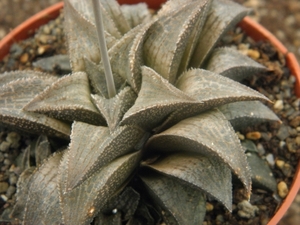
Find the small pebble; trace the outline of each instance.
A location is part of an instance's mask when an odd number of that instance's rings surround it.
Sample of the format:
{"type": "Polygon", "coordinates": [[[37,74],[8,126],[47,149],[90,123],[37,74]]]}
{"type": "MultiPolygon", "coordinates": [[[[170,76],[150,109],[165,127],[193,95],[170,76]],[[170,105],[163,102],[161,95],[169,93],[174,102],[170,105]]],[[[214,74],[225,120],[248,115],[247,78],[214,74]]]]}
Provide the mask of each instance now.
{"type": "Polygon", "coordinates": [[[285,198],[287,195],[289,191],[287,185],[284,181],[282,181],[278,183],[277,187],[278,191],[278,195],[282,198],[285,198]]]}
{"type": "Polygon", "coordinates": [[[279,139],[283,141],[284,140],[290,135],[289,132],[289,127],[285,125],[281,125],[276,135],[279,139]]]}
{"type": "Polygon", "coordinates": [[[255,60],[260,58],[260,55],[259,51],[251,49],[248,49],[247,54],[248,56],[255,60]]]}
{"type": "Polygon", "coordinates": [[[274,107],[273,105],[274,109],[281,110],[284,108],[283,100],[277,100],[274,105],[274,107]]]}
{"type": "Polygon", "coordinates": [[[272,167],[275,165],[275,162],[273,154],[270,153],[266,155],[266,159],[269,165],[272,167]]]}
{"type": "Polygon", "coordinates": [[[9,198],[13,197],[12,196],[16,191],[16,187],[14,186],[9,186],[6,192],[6,196],[9,198]]]}
{"type": "Polygon", "coordinates": [[[239,132],[236,132],[237,135],[240,140],[245,140],[245,136],[239,132]]]}
{"type": "Polygon", "coordinates": [[[257,206],[253,205],[248,201],[246,200],[241,201],[243,202],[238,203],[237,208],[238,206],[238,216],[242,218],[248,218],[246,219],[254,218],[257,212],[259,212],[259,208],[257,206]]]}
{"type": "Polygon", "coordinates": [[[209,212],[213,210],[214,208],[214,207],[211,203],[207,202],[206,203],[206,211],[209,212]]]}
{"type": "Polygon", "coordinates": [[[3,164],[6,166],[10,166],[12,164],[11,161],[12,160],[6,159],[3,161],[3,164]]]}
{"type": "Polygon", "coordinates": [[[261,133],[256,131],[254,132],[249,132],[246,134],[246,138],[252,140],[257,140],[261,138],[261,133]]]}
{"type": "Polygon", "coordinates": [[[10,147],[14,148],[18,148],[19,146],[20,138],[21,140],[20,134],[19,134],[15,132],[12,132],[8,133],[8,134],[6,138],[6,141],[10,143],[11,145],[10,147]]]}
{"type": "Polygon", "coordinates": [[[7,182],[0,182],[0,193],[2,193],[6,192],[9,186],[7,182]]]}
{"type": "Polygon", "coordinates": [[[29,54],[27,53],[23,53],[25,54],[22,54],[20,58],[20,62],[23,64],[26,64],[28,62],[29,58],[29,54]]]}
{"type": "Polygon", "coordinates": [[[9,181],[10,185],[13,185],[17,184],[18,177],[13,173],[12,172],[9,176],[9,181]]]}
{"type": "Polygon", "coordinates": [[[8,151],[8,150],[10,146],[12,144],[6,141],[3,141],[0,145],[0,151],[4,152],[8,151]]]}

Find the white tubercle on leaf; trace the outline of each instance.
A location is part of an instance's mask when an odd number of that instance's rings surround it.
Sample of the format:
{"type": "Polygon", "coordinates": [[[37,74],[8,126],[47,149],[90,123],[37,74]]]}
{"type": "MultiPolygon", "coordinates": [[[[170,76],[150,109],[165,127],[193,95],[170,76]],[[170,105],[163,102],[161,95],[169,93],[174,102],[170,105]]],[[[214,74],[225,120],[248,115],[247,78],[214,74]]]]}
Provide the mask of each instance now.
{"type": "Polygon", "coordinates": [[[93,0],[93,6],[97,31],[99,44],[100,47],[101,57],[104,67],[106,80],[109,97],[110,98],[114,97],[116,94],[116,90],[114,82],[111,68],[108,56],[107,50],[104,33],[102,17],[101,12],[100,0],[93,0]]]}

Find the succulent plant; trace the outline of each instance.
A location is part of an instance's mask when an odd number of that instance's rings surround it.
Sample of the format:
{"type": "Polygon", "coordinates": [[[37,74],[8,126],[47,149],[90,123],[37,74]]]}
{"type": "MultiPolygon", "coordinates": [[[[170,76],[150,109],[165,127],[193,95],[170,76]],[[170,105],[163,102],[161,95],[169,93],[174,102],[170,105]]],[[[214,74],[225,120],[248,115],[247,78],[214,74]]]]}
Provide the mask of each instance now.
{"type": "Polygon", "coordinates": [[[269,101],[265,96],[239,83],[242,79],[255,73],[262,72],[265,68],[232,48],[215,48],[216,44],[227,30],[235,26],[250,10],[228,0],[170,0],[153,16],[143,3],[132,6],[119,6],[115,0],[100,0],[108,54],[116,90],[115,97],[109,94],[99,48],[97,30],[92,1],[65,0],[65,31],[67,38],[72,73],[61,77],[33,71],[16,71],[0,75],[0,119],[2,124],[32,133],[45,135],[36,145],[39,150],[48,142],[46,136],[70,140],[68,147],[51,155],[34,170],[30,168],[24,171],[18,182],[17,203],[12,215],[27,224],[89,224],[93,221],[103,224],[120,224],[125,221],[129,224],[153,224],[157,215],[167,224],[201,224],[205,215],[205,207],[207,196],[220,202],[230,211],[232,207],[232,174],[240,180],[250,197],[252,181],[274,191],[274,181],[271,176],[265,180],[249,170],[253,161],[265,164],[259,159],[247,160],[245,150],[234,131],[262,121],[277,121],[278,117],[259,101],[269,101]]]}

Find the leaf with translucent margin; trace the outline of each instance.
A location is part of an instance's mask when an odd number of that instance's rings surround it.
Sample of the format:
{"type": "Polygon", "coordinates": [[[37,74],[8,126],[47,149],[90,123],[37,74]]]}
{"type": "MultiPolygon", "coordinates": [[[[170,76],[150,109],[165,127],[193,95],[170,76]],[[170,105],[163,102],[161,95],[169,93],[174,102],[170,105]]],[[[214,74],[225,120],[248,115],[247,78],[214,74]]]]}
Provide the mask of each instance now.
{"type": "Polygon", "coordinates": [[[182,224],[197,225],[202,223],[204,219],[206,212],[206,199],[204,193],[197,189],[183,183],[173,178],[156,173],[152,173],[152,175],[148,174],[144,176],[140,176],[146,187],[152,199],[159,210],[164,212],[162,215],[166,224],[182,224]]]}
{"type": "Polygon", "coordinates": [[[97,107],[106,120],[107,123],[110,130],[112,131],[116,129],[124,114],[131,108],[135,101],[137,97],[134,91],[129,87],[126,87],[120,91],[117,95],[112,98],[108,99],[100,96],[98,95],[92,95],[92,98],[94,103],[97,107]]]}
{"type": "Polygon", "coordinates": [[[82,72],[76,72],[70,75],[62,77],[30,101],[24,108],[27,111],[45,114],[51,117],[63,120],[70,121],[80,121],[89,123],[97,125],[105,125],[105,120],[94,105],[91,100],[91,95],[89,81],[86,73],[82,72]]]}
{"type": "Polygon", "coordinates": [[[161,133],[155,135],[150,138],[145,146],[149,149],[166,152],[182,151],[187,152],[194,152],[199,154],[203,154],[209,157],[213,156],[216,157],[230,168],[237,175],[244,185],[249,195],[251,191],[251,176],[243,149],[239,140],[230,124],[222,113],[215,109],[181,121],[175,125],[161,133]]]}
{"type": "Polygon", "coordinates": [[[135,147],[143,137],[144,133],[140,128],[132,126],[126,126],[118,127],[114,132],[110,132],[108,127],[96,126],[79,122],[74,122],[72,128],[71,141],[68,152],[62,161],[65,166],[63,170],[60,170],[61,174],[65,174],[60,181],[62,183],[61,188],[63,192],[67,192],[68,190],[72,190],[84,182],[102,167],[109,163],[116,158],[140,149],[135,149],[135,147]]]}
{"type": "Polygon", "coordinates": [[[58,171],[57,169],[59,165],[63,152],[59,152],[54,154],[31,175],[28,185],[29,190],[25,208],[24,213],[23,223],[26,224],[38,225],[39,224],[62,224],[62,215],[61,210],[59,206],[59,195],[57,187],[58,171]]]}
{"type": "Polygon", "coordinates": [[[43,135],[40,135],[37,140],[35,146],[34,153],[35,157],[35,161],[37,166],[42,164],[51,154],[51,150],[50,143],[47,136],[43,135]]]}
{"type": "MultiPolygon", "coordinates": [[[[100,168],[99,170],[77,187],[71,190],[64,191],[61,187],[62,182],[59,183],[60,205],[63,216],[63,224],[68,225],[79,224],[88,225],[99,212],[106,204],[109,199],[119,190],[137,167],[139,163],[141,155],[140,151],[123,156],[100,168]]],[[[62,162],[60,166],[64,167],[65,166],[62,162]]]]}
{"type": "MultiPolygon", "coordinates": [[[[92,23],[81,15],[68,0],[65,0],[64,9],[65,19],[64,26],[65,32],[67,36],[67,41],[71,65],[73,72],[78,71],[84,70],[84,66],[83,57],[86,57],[95,63],[99,63],[101,58],[99,49],[98,44],[98,38],[95,24],[92,23]]],[[[117,39],[107,32],[105,32],[106,43],[108,48],[109,48],[115,43],[117,39]]],[[[78,1],[85,4],[86,6],[85,1],[78,1]]]]}
{"type": "Polygon", "coordinates": [[[206,70],[198,69],[192,69],[182,74],[179,78],[176,84],[176,87],[188,95],[194,98],[203,103],[202,110],[208,109],[228,103],[240,101],[259,100],[270,101],[265,96],[254,90],[248,87],[230,79],[206,70]]]}
{"type": "Polygon", "coordinates": [[[147,5],[148,4],[142,3],[137,3],[139,4],[129,5],[121,5],[121,10],[124,16],[131,27],[132,28],[133,28],[143,23],[145,23],[150,22],[151,18],[152,17],[147,5]]]}
{"type": "Polygon", "coordinates": [[[187,153],[188,152],[183,153],[181,152],[162,157],[152,164],[148,165],[144,164],[143,165],[151,168],[163,174],[168,176],[178,182],[181,182],[185,185],[189,185],[193,188],[195,188],[213,197],[224,205],[227,209],[231,211],[232,207],[232,193],[231,174],[230,170],[224,163],[220,162],[217,158],[213,157],[205,157],[199,154],[187,153]]]}
{"type": "Polygon", "coordinates": [[[232,48],[224,47],[226,48],[218,48],[213,51],[205,67],[205,69],[210,71],[221,75],[227,77],[236,81],[240,81],[250,76],[266,71],[265,67],[239,52],[239,51],[232,48]]]}
{"type": "Polygon", "coordinates": [[[250,12],[250,10],[234,2],[226,0],[213,0],[209,11],[207,17],[206,21],[198,41],[197,46],[195,50],[190,63],[190,67],[198,68],[202,65],[207,56],[208,56],[222,36],[231,28],[235,26],[240,20],[250,12]]]}
{"type": "Polygon", "coordinates": [[[170,114],[175,111],[179,108],[196,104],[201,105],[201,104],[179,90],[172,85],[165,79],[158,74],[150,68],[144,66],[142,69],[142,86],[134,105],[126,112],[120,124],[121,125],[130,124],[134,124],[141,127],[146,130],[149,131],[157,126],[170,114]]]}
{"type": "Polygon", "coordinates": [[[172,15],[164,16],[160,17],[148,30],[148,34],[145,40],[144,47],[143,46],[145,65],[146,65],[152,68],[171,83],[174,83],[178,75],[184,70],[188,64],[197,40],[200,34],[203,23],[204,23],[207,11],[206,2],[199,4],[199,2],[192,2],[183,5],[180,9],[172,12],[172,15]],[[179,27],[182,29],[175,29],[179,27]]]}
{"type": "Polygon", "coordinates": [[[0,119],[2,124],[10,127],[31,133],[46,134],[50,136],[54,136],[66,139],[68,139],[70,134],[70,126],[64,122],[42,115],[35,113],[24,111],[23,108],[33,97],[58,80],[58,78],[49,74],[32,71],[25,71],[21,72],[17,71],[1,74],[0,79],[1,84],[0,91],[0,119]]]}
{"type": "Polygon", "coordinates": [[[260,123],[267,122],[280,122],[280,120],[275,113],[262,103],[258,101],[249,101],[245,102],[240,102],[231,103],[218,107],[218,108],[225,116],[229,121],[235,130],[241,130],[246,128],[250,126],[254,126],[260,123]]]}

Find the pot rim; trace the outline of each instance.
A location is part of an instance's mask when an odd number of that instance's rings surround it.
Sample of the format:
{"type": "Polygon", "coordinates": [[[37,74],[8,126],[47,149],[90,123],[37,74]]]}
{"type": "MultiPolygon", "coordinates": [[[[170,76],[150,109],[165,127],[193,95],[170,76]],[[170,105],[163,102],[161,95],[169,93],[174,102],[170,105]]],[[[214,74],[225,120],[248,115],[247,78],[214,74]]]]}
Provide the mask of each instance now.
{"type": "MultiPolygon", "coordinates": [[[[63,7],[63,2],[59,2],[45,9],[34,15],[22,23],[14,29],[8,34],[0,41],[0,61],[7,55],[12,44],[16,42],[27,38],[33,35],[35,30],[58,16],[60,12],[63,7]]],[[[271,33],[265,28],[261,25],[256,22],[252,19],[250,17],[246,16],[238,25],[252,38],[257,41],[260,40],[267,40],[271,42],[286,58],[287,65],[291,72],[296,78],[295,88],[295,92],[298,97],[300,97],[300,68],[297,60],[294,54],[288,51],[286,47],[271,33]]],[[[285,213],[292,203],[296,196],[300,187],[300,162],[299,160],[296,170],[295,175],[288,194],[280,206],[271,219],[268,223],[268,225],[276,225],[284,215],[285,213]]],[[[140,0],[120,0],[121,3],[130,2],[130,5],[137,2],[140,0]]],[[[158,4],[166,1],[162,0],[158,0],[154,2],[153,8],[157,8],[160,4],[158,4]]]]}

